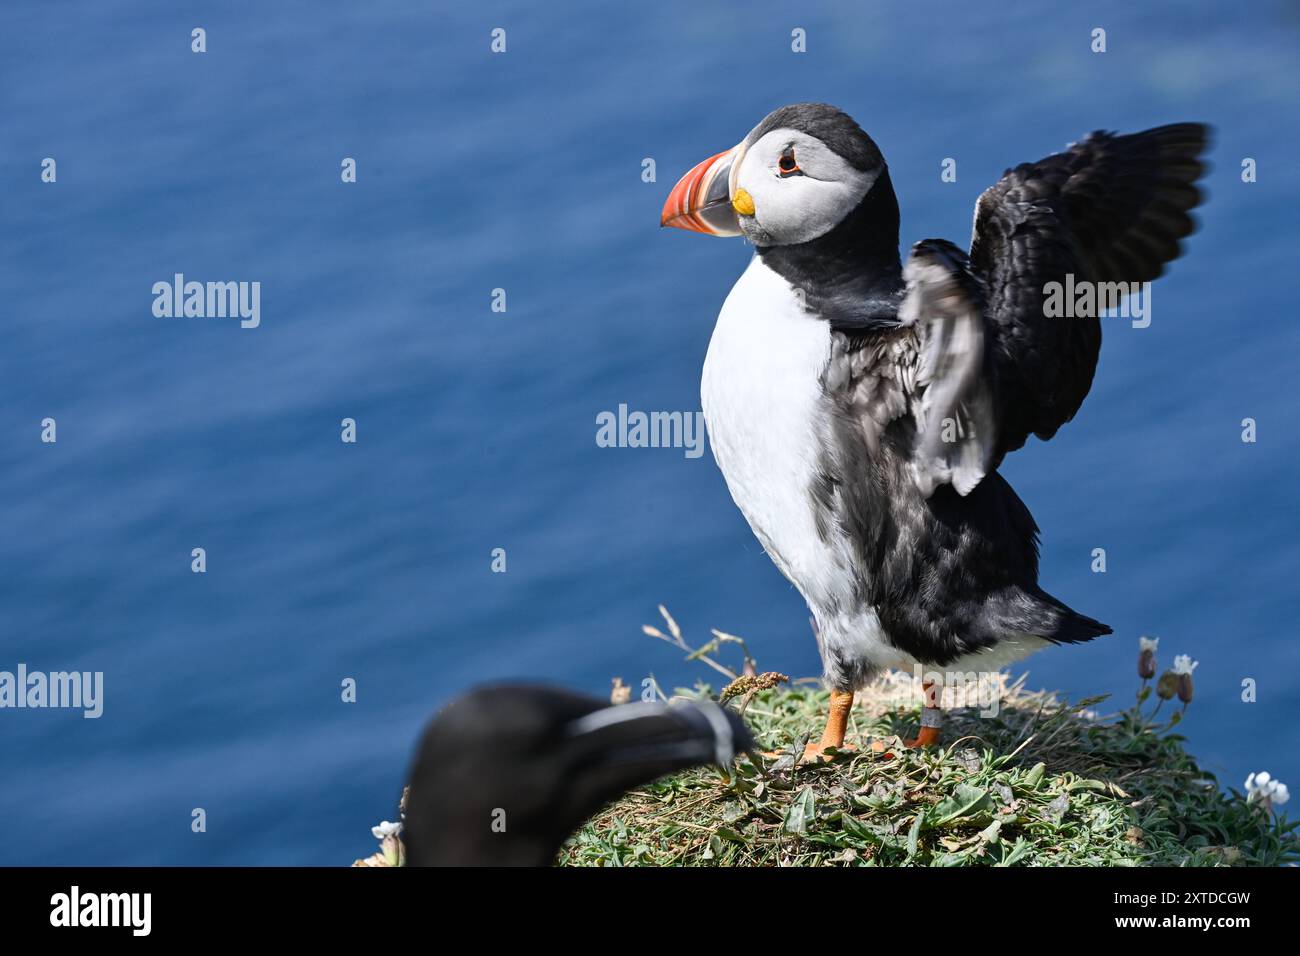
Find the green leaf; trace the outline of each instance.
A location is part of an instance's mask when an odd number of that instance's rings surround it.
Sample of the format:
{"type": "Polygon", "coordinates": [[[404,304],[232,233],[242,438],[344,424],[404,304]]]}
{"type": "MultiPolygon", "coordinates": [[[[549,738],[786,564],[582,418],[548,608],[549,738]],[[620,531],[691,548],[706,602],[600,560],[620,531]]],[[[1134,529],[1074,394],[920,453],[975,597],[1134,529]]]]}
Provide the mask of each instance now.
{"type": "Polygon", "coordinates": [[[739,803],[734,802],[723,805],[721,814],[721,818],[724,823],[730,824],[744,819],[749,815],[750,811],[748,807],[739,803]]]}
{"type": "Polygon", "coordinates": [[[826,830],[805,834],[804,838],[811,842],[828,846],[838,849],[845,847],[847,843],[846,833],[826,830]]]}
{"type": "Polygon", "coordinates": [[[1030,847],[1023,837],[1017,837],[1016,841],[1007,856],[997,865],[1005,867],[1017,864],[1020,860],[1029,855],[1030,851],[1030,847]]]}
{"type": "Polygon", "coordinates": [[[840,821],[841,826],[846,836],[856,841],[882,846],[894,845],[893,837],[883,835],[849,814],[843,814],[840,821]]]}
{"type": "Polygon", "coordinates": [[[991,813],[993,809],[993,802],[986,790],[964,783],[957,785],[952,795],[945,798],[931,810],[930,826],[940,827],[961,819],[983,813],[991,813]]]}
{"type": "Polygon", "coordinates": [[[786,813],[783,824],[783,828],[786,832],[802,834],[807,832],[808,824],[815,818],[815,796],[810,786],[804,786],[795,797],[786,813]]]}
{"type": "Polygon", "coordinates": [[[916,854],[919,837],[925,818],[925,810],[920,810],[917,815],[909,832],[907,840],[907,851],[906,858],[909,862],[916,854]]]}
{"type": "Polygon", "coordinates": [[[1045,763],[1039,762],[1027,773],[1023,781],[1025,786],[1035,790],[1043,778],[1046,768],[1045,763]]]}

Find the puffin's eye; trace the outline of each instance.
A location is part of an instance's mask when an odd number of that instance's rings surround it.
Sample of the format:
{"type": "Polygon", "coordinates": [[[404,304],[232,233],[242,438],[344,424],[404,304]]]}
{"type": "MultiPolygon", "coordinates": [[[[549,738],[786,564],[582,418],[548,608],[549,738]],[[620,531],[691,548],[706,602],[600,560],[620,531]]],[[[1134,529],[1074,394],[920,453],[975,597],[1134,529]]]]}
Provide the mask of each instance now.
{"type": "Polygon", "coordinates": [[[793,147],[790,146],[785,149],[778,162],[779,174],[782,178],[794,175],[802,175],[802,172],[795,158],[793,147]]]}

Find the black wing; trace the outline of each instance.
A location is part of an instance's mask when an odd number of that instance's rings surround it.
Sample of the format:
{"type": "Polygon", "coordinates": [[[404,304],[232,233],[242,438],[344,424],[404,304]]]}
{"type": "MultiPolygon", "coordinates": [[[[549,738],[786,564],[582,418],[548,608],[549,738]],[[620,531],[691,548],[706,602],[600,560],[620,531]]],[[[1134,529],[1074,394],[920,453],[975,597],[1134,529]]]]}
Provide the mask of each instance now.
{"type": "Polygon", "coordinates": [[[915,329],[920,357],[913,406],[919,428],[915,472],[925,494],[947,482],[963,493],[1033,434],[1048,440],[1074,416],[1091,387],[1100,346],[1101,329],[1099,317],[1049,317],[1044,307],[1049,283],[1140,283],[1155,279],[1181,252],[1180,241],[1196,228],[1189,212],[1203,199],[1195,184],[1206,169],[1200,159],[1210,136],[1206,126],[1188,123],[1165,126],[1129,135],[1095,132],[1066,151],[1010,170],[978,199],[969,259],[949,243],[932,240],[917,244],[906,268],[907,294],[901,314],[915,329]]]}

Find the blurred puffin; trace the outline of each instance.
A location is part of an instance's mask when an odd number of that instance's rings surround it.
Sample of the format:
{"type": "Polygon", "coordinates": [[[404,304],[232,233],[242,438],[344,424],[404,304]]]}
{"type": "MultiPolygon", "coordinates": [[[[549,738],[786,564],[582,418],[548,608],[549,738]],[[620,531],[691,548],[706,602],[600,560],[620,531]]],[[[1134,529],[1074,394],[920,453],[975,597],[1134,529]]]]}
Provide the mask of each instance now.
{"type": "MultiPolygon", "coordinates": [[[[1047,441],[1076,414],[1092,383],[1102,335],[1098,317],[1047,318],[1044,306],[1048,283],[1140,283],[1157,278],[1191,232],[1208,129],[1188,122],[1126,135],[1096,132],[1061,153],[1010,170],[977,201],[970,253],[937,238],[915,244],[904,268],[898,252],[899,210],[886,162],[873,140],[846,113],[825,104],[797,104],[771,112],[740,144],[697,165],[670,191],[660,223],[712,235],[744,235],[756,253],[722,306],[703,367],[702,401],[713,453],[734,499],[771,559],[808,602],[831,696],[830,715],[821,742],[808,745],[807,759],[842,744],[854,693],[883,668],[991,672],[1047,645],[1086,642],[1112,629],[1073,610],[1038,587],[1038,526],[997,468],[1006,453],[1022,447],[1031,434],[1047,441]]],[[[921,729],[912,746],[938,740],[940,687],[927,683],[921,729]]]]}
{"type": "Polygon", "coordinates": [[[751,749],[751,735],[740,716],[707,700],[678,700],[670,704],[638,702],[610,707],[605,701],[557,689],[526,685],[498,685],[475,690],[450,703],[426,728],[410,772],[404,829],[408,866],[498,865],[550,866],[562,842],[589,816],[624,792],[673,771],[710,763],[728,766],[736,753],[751,749]]]}

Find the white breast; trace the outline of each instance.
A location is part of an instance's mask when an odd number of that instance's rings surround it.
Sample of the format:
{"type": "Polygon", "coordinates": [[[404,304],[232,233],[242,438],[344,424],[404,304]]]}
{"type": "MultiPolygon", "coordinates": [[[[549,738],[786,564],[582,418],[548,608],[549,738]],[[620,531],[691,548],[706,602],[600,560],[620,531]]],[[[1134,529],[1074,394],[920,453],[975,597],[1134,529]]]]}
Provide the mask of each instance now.
{"type": "Polygon", "coordinates": [[[710,343],[702,377],[702,403],[712,450],[734,500],[771,558],[815,610],[831,606],[852,587],[852,573],[844,548],[824,542],[817,531],[810,492],[821,449],[818,428],[825,418],[821,376],[830,356],[830,325],[802,310],[790,285],[755,256],[724,304],[710,343]]]}
{"type": "MultiPolygon", "coordinates": [[[[821,378],[830,358],[831,334],[829,323],[803,311],[790,285],[755,257],[727,297],[712,337],[703,369],[702,403],[712,450],[734,500],[774,563],[802,594],[817,619],[823,659],[836,658],[858,665],[912,669],[917,662],[885,639],[876,609],[860,605],[859,573],[842,530],[832,523],[826,541],[817,530],[815,504],[810,493],[818,469],[828,414],[821,378]]],[[[949,665],[943,670],[994,670],[1043,646],[1043,640],[1020,635],[949,665]]],[[[835,676],[828,662],[827,677],[835,676]]]]}

